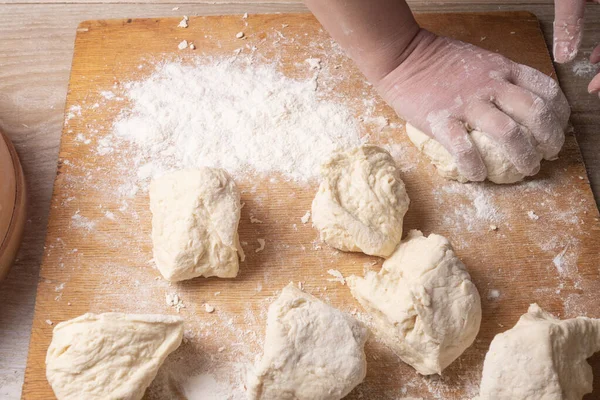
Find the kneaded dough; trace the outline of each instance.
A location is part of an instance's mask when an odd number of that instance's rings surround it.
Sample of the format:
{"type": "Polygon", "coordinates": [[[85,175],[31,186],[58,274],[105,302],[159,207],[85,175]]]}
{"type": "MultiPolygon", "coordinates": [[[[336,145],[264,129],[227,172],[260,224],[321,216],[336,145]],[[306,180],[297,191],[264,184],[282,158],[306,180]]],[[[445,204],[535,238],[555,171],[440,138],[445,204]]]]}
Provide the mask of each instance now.
{"type": "Polygon", "coordinates": [[[239,243],[238,228],[241,213],[240,194],[234,182],[226,172],[220,169],[205,167],[197,170],[182,170],[168,173],[151,183],[149,192],[152,215],[152,235],[154,259],[159,270],[165,279],[172,281],[179,281],[194,278],[199,276],[229,278],[236,277],[239,269],[238,251],[243,260],[243,251],[239,243]]]}
{"type": "Polygon", "coordinates": [[[432,234],[425,238],[420,231],[412,230],[390,258],[384,262],[380,272],[368,271],[364,278],[352,276],[346,278],[353,295],[373,318],[376,332],[398,355],[405,362],[424,375],[440,373],[472,344],[479,330],[482,314],[479,294],[464,265],[456,256],[449,241],[440,235],[432,234]]]}
{"type": "MultiPolygon", "coordinates": [[[[479,131],[474,130],[470,134],[472,141],[478,149],[480,154],[487,169],[487,179],[498,184],[508,184],[517,182],[524,179],[525,175],[521,174],[514,165],[508,158],[502,148],[486,135],[479,131]]],[[[459,173],[458,168],[451,154],[438,142],[413,126],[407,123],[406,126],[406,132],[408,137],[417,148],[421,152],[427,156],[436,167],[439,174],[448,179],[456,180],[463,183],[469,180],[459,173]]],[[[537,152],[538,160],[544,159],[548,160],[557,159],[549,154],[544,154],[538,147],[537,152]]]]}
{"type": "Polygon", "coordinates": [[[283,289],[281,294],[269,307],[263,357],[248,376],[249,398],[253,400],[338,400],[344,397],[366,377],[366,360],[364,348],[368,333],[367,328],[359,321],[289,284],[283,289]]]}
{"type": "Polygon", "coordinates": [[[46,376],[58,400],[105,400],[109,399],[130,400],[138,400],[142,398],[146,389],[155,377],[159,368],[170,353],[180,346],[183,335],[183,320],[177,316],[155,315],[141,315],[117,313],[88,314],[57,324],[53,331],[53,337],[46,356],[46,376]]]}
{"type": "Polygon", "coordinates": [[[600,320],[580,317],[562,321],[545,312],[536,304],[532,304],[512,329],[495,336],[486,355],[484,363],[479,400],[581,400],[585,394],[592,392],[593,372],[586,360],[600,349],[600,320]]]}
{"type": "Polygon", "coordinates": [[[312,214],[313,224],[320,232],[321,239],[331,246],[343,251],[362,252],[371,255],[387,257],[392,253],[401,239],[403,219],[409,205],[409,199],[398,169],[389,153],[380,147],[369,145],[364,145],[349,151],[336,153],[321,169],[322,181],[312,204],[312,214]]]}

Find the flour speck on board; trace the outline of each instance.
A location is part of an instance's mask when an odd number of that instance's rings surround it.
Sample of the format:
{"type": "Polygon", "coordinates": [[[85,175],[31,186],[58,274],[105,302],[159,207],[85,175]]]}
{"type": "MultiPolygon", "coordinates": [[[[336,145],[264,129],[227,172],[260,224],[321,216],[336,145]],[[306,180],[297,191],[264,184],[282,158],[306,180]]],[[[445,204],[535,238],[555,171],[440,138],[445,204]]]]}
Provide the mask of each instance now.
{"type": "Polygon", "coordinates": [[[177,313],[179,313],[181,309],[181,308],[185,308],[185,305],[180,297],[176,294],[167,293],[165,296],[165,301],[167,305],[172,307],[176,309],[177,313]]]}
{"type": "Polygon", "coordinates": [[[266,242],[265,239],[262,238],[258,238],[257,241],[259,243],[259,247],[255,249],[255,252],[258,253],[264,250],[266,242]]]}
{"type": "Polygon", "coordinates": [[[189,26],[188,21],[189,20],[187,16],[184,16],[182,20],[179,22],[178,27],[183,28],[187,28],[189,26]]]}
{"type": "Polygon", "coordinates": [[[75,228],[82,228],[88,231],[90,231],[94,230],[96,226],[96,222],[92,220],[81,215],[79,210],[74,214],[72,215],[71,220],[71,226],[75,228]]]}
{"type": "Polygon", "coordinates": [[[229,399],[232,397],[232,393],[234,393],[235,388],[232,388],[230,383],[217,380],[215,375],[206,373],[192,377],[184,382],[183,387],[183,391],[187,399],[204,399],[208,400],[229,399]]]}
{"type": "Polygon", "coordinates": [[[310,220],[311,213],[312,212],[308,211],[301,217],[301,222],[304,224],[308,223],[309,219],[310,220]]]}
{"type": "Polygon", "coordinates": [[[327,272],[335,278],[331,278],[327,280],[330,281],[340,282],[343,285],[345,285],[345,279],[340,271],[335,269],[329,269],[327,272]]]}
{"type": "Polygon", "coordinates": [[[574,62],[572,68],[574,74],[580,77],[593,77],[597,73],[598,69],[595,65],[590,63],[588,59],[583,60],[574,62]]]}

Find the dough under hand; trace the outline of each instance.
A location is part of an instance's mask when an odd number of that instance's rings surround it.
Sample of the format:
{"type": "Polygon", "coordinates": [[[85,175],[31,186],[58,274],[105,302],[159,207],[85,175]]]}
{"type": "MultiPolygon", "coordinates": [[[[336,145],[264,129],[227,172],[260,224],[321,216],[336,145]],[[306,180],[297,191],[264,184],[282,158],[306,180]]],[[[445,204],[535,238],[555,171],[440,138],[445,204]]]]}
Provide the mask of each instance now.
{"type": "Polygon", "coordinates": [[[314,226],[320,231],[321,239],[331,246],[344,251],[363,252],[370,255],[386,257],[392,253],[401,239],[403,219],[409,205],[409,200],[399,171],[390,154],[383,149],[372,145],[365,145],[346,152],[336,153],[322,168],[321,172],[323,179],[312,205],[312,217],[314,226]]]}
{"type": "Polygon", "coordinates": [[[364,346],[368,332],[364,325],[350,316],[328,305],[290,284],[283,289],[281,294],[269,307],[263,357],[249,376],[248,382],[249,396],[251,400],[338,400],[344,397],[356,386],[361,383],[366,375],[366,361],[364,346]]]}
{"type": "Polygon", "coordinates": [[[238,251],[243,260],[243,251],[239,245],[238,230],[241,208],[239,191],[230,176],[224,170],[205,167],[197,170],[182,170],[168,173],[151,183],[149,192],[152,215],[152,234],[154,259],[159,270],[165,279],[172,281],[180,281],[200,276],[229,278],[237,276],[239,268],[238,251]]]}
{"type": "Polygon", "coordinates": [[[48,349],[46,359],[46,376],[58,400],[117,400],[138,400],[142,398],[146,389],[155,377],[159,368],[170,353],[180,346],[183,335],[183,321],[180,317],[160,315],[141,315],[117,313],[88,314],[57,324],[53,332],[52,341],[48,349]]]}
{"type": "Polygon", "coordinates": [[[581,317],[562,321],[545,312],[536,304],[532,304],[527,313],[523,315],[512,329],[495,336],[486,355],[484,363],[479,400],[581,400],[586,393],[592,392],[593,372],[586,360],[600,349],[600,320],[581,317]]]}
{"type": "MultiPolygon", "coordinates": [[[[525,175],[521,174],[514,165],[508,158],[503,150],[498,144],[483,133],[479,131],[472,131],[470,135],[473,142],[478,149],[480,154],[487,169],[487,179],[498,184],[508,184],[517,182],[524,179],[525,175]]],[[[437,141],[411,125],[407,123],[406,128],[407,136],[418,149],[418,150],[426,155],[436,167],[440,175],[448,179],[456,180],[464,183],[469,180],[460,174],[454,159],[448,151],[437,141]]],[[[537,152],[538,160],[544,159],[549,160],[556,159],[556,155],[544,154],[538,146],[537,152]]]]}
{"type": "Polygon", "coordinates": [[[481,307],[479,294],[463,264],[455,255],[451,245],[445,237],[433,234],[425,238],[421,232],[413,230],[409,232],[406,240],[400,244],[392,256],[384,262],[382,268],[378,273],[370,271],[363,278],[352,276],[346,278],[353,295],[374,319],[376,332],[398,355],[405,362],[424,375],[440,373],[472,344],[479,330],[481,319],[481,307]]]}

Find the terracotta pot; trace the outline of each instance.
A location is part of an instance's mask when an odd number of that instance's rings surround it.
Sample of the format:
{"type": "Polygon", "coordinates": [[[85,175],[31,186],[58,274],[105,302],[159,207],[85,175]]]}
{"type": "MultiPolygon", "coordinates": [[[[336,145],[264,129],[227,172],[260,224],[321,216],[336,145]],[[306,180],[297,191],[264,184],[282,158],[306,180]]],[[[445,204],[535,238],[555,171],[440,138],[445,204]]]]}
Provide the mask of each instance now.
{"type": "Polygon", "coordinates": [[[23,172],[15,149],[6,136],[0,131],[0,281],[5,277],[17,254],[18,249],[22,239],[23,232],[26,216],[26,190],[23,172]]]}

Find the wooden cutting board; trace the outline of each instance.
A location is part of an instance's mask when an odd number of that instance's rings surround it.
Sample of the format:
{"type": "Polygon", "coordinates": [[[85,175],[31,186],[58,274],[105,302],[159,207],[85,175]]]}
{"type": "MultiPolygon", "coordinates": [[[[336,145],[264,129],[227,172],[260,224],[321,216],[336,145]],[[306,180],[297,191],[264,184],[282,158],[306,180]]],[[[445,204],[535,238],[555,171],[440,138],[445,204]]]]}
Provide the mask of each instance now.
{"type": "MultiPolygon", "coordinates": [[[[422,377],[373,337],[367,344],[368,374],[364,382],[349,395],[349,399],[397,399],[404,396],[431,399],[465,399],[477,394],[484,355],[493,336],[513,326],[532,301],[563,318],[584,315],[600,318],[599,231],[598,213],[574,136],[569,134],[558,161],[544,163],[539,176],[518,185],[502,186],[487,183],[463,185],[441,179],[404,136],[402,124],[331,41],[311,14],[191,17],[187,29],[177,28],[179,18],[85,21],[78,27],[61,147],[38,291],[23,396],[24,400],[54,398],[45,377],[45,355],[55,324],[87,312],[176,313],[165,301],[166,294],[178,294],[185,305],[179,313],[186,321],[186,341],[167,361],[145,398],[177,398],[184,384],[212,398],[243,398],[243,373],[262,350],[267,308],[280,289],[290,281],[302,282],[304,289],[329,303],[370,323],[344,284],[330,280],[329,269],[339,270],[344,276],[363,273],[365,268],[378,269],[382,260],[359,254],[343,254],[318,242],[318,233],[300,220],[309,208],[318,182],[302,185],[276,178],[237,178],[245,204],[239,231],[248,256],[236,280],[199,278],[176,284],[165,283],[151,264],[150,217],[147,194],[142,190],[126,200],[118,190],[127,148],[117,148],[108,156],[97,153],[103,137],[110,133],[112,122],[128,103],[105,95],[110,90],[118,94],[125,82],[146,77],[152,72],[156,61],[178,59],[187,63],[195,56],[221,57],[253,48],[264,62],[277,58],[280,71],[294,77],[306,75],[306,58],[319,58],[327,73],[320,76],[319,86],[327,87],[359,117],[365,114],[363,99],[375,100],[373,117],[383,117],[384,126],[364,125],[373,143],[398,145],[397,159],[412,202],[404,223],[406,231],[417,228],[428,234],[433,232],[448,236],[471,273],[482,297],[483,321],[477,341],[440,376],[422,377]],[[197,51],[176,49],[182,39],[195,43],[197,51]],[[256,252],[258,237],[266,240],[264,251],[256,252]],[[209,302],[217,311],[206,313],[203,304],[209,302]],[[251,224],[250,215],[263,222],[251,224]],[[243,30],[246,39],[235,38],[243,30]]],[[[553,67],[536,18],[532,14],[521,12],[481,14],[420,14],[417,19],[425,28],[496,51],[554,76],[553,67]]],[[[600,385],[600,358],[592,359],[600,385]]]]}

